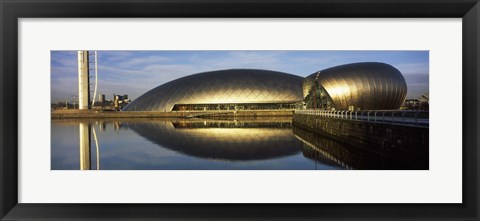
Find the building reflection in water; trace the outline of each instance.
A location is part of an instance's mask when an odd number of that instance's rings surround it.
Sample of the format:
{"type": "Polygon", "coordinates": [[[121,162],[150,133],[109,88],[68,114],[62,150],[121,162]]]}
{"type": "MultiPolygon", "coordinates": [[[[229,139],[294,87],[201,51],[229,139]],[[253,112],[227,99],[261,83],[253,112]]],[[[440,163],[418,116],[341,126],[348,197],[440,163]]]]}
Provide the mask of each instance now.
{"type": "Polygon", "coordinates": [[[242,161],[271,159],[289,156],[300,153],[302,143],[291,134],[291,121],[286,120],[258,121],[229,121],[225,120],[221,121],[215,120],[177,120],[175,121],[150,121],[134,122],[129,124],[130,128],[141,136],[161,146],[183,154],[200,158],[231,161],[242,161]]]}
{"type": "Polygon", "coordinates": [[[153,169],[147,165],[155,162],[159,169],[163,168],[162,161],[168,165],[166,169],[184,168],[195,169],[191,160],[184,157],[192,157],[206,163],[210,162],[220,166],[207,167],[213,169],[244,168],[255,169],[254,165],[264,165],[260,168],[309,169],[345,169],[362,168],[342,159],[345,155],[332,154],[327,150],[318,149],[307,140],[303,134],[292,133],[292,124],[291,119],[274,118],[267,120],[250,120],[174,119],[142,119],[115,121],[83,121],[69,122],[78,125],[80,159],[79,164],[80,170],[101,170],[101,143],[102,136],[104,141],[104,155],[105,169],[127,168],[132,165],[138,169],[153,169]],[[134,144],[137,140],[136,136],[152,143],[152,147],[122,146],[134,139],[134,144]],[[156,159],[151,155],[160,156],[166,149],[180,155],[173,155],[169,158],[156,159]],[[136,160],[138,156],[142,156],[146,154],[150,154],[144,162],[136,160]],[[146,150],[155,152],[141,152],[146,150]]]}

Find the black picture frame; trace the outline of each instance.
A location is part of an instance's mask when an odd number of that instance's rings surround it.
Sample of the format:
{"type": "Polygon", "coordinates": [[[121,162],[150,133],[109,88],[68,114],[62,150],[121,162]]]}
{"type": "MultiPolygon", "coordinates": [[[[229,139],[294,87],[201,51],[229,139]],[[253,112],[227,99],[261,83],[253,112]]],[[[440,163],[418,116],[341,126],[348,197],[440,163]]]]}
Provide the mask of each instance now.
{"type": "Polygon", "coordinates": [[[1,220],[80,220],[84,219],[171,220],[203,219],[232,220],[244,219],[253,220],[289,219],[300,220],[368,220],[372,219],[409,220],[479,220],[479,174],[478,127],[479,123],[478,112],[479,101],[480,5],[477,0],[290,0],[165,0],[145,0],[141,1],[129,0],[110,1],[78,0],[0,0],[1,29],[0,76],[0,96],[1,102],[0,123],[1,127],[0,140],[1,144],[0,213],[1,220]],[[18,156],[17,152],[18,138],[18,22],[18,18],[73,18],[75,17],[95,18],[144,17],[212,17],[216,18],[235,17],[287,17],[361,17],[384,18],[395,17],[418,18],[430,17],[434,18],[453,17],[462,18],[463,70],[462,80],[463,86],[463,136],[463,204],[457,204],[18,204],[18,156]]]}

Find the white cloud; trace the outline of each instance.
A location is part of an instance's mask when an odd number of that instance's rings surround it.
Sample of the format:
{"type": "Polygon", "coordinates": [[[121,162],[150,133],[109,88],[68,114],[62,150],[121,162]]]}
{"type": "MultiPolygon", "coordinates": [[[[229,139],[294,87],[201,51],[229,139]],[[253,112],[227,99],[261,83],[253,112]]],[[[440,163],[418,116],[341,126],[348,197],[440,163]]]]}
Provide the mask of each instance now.
{"type": "Polygon", "coordinates": [[[160,56],[149,56],[145,57],[139,57],[130,59],[121,62],[116,66],[124,68],[129,68],[133,66],[139,66],[152,64],[157,64],[171,61],[171,59],[166,57],[160,56]]]}

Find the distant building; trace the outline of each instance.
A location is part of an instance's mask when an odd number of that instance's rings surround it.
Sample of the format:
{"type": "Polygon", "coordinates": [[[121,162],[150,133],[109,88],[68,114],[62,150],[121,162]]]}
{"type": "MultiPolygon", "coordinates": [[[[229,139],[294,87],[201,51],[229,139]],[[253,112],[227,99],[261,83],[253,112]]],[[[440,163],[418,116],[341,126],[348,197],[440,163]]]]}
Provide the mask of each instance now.
{"type": "Polygon", "coordinates": [[[105,101],[105,94],[101,94],[100,96],[99,94],[99,102],[104,103],[105,101]]]}
{"type": "Polygon", "coordinates": [[[404,104],[403,104],[401,109],[404,110],[425,110],[423,111],[429,110],[429,96],[427,92],[426,94],[424,94],[419,98],[413,99],[409,99],[405,100],[404,104]]]}
{"type": "Polygon", "coordinates": [[[126,106],[131,102],[128,98],[128,95],[124,94],[125,95],[119,95],[113,94],[114,99],[113,101],[114,105],[114,109],[116,110],[120,110],[124,108],[126,106]]]}

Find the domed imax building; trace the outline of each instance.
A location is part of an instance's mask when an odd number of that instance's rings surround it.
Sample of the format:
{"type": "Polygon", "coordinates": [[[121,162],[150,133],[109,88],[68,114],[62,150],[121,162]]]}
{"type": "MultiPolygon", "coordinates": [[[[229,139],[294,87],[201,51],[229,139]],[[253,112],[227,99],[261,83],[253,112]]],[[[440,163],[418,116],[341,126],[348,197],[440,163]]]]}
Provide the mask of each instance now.
{"type": "Polygon", "coordinates": [[[304,78],[299,76],[275,71],[248,69],[236,69],[207,72],[195,74],[174,80],[159,86],[145,93],[124,108],[123,111],[180,111],[203,110],[254,110],[295,109],[308,108],[346,110],[384,110],[400,108],[406,97],[407,87],[402,74],[395,68],[388,64],[373,62],[365,62],[342,65],[319,71],[304,78]]]}
{"type": "Polygon", "coordinates": [[[382,63],[370,62],[356,63],[343,65],[330,68],[317,72],[306,77],[303,81],[302,90],[307,108],[315,106],[321,109],[352,110],[386,110],[399,109],[402,105],[405,99],[407,92],[407,86],[404,77],[397,69],[390,65],[382,63]]]}

